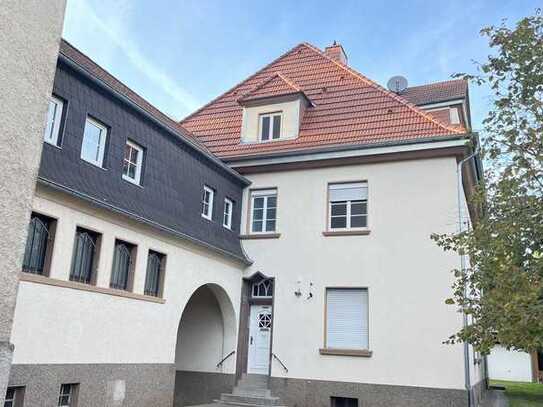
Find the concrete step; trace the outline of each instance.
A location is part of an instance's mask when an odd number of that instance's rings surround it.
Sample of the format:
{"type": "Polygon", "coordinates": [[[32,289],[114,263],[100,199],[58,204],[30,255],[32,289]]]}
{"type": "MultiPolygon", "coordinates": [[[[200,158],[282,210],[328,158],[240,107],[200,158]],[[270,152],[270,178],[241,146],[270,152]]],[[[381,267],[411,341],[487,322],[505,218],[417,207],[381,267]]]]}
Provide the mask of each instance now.
{"type": "Polygon", "coordinates": [[[280,399],[276,397],[266,397],[251,395],[222,394],[221,397],[220,402],[225,403],[233,403],[233,405],[239,405],[262,406],[278,406],[280,403],[280,399]]]}
{"type": "Polygon", "coordinates": [[[235,386],[232,392],[233,395],[245,395],[263,397],[271,397],[271,392],[269,389],[260,387],[253,387],[235,386]]]}
{"type": "MultiPolygon", "coordinates": [[[[260,407],[260,405],[251,404],[234,402],[227,402],[220,400],[215,400],[213,405],[211,406],[216,407],[260,407]]],[[[286,407],[288,406],[278,405],[276,406],[273,407],[286,407]]]]}
{"type": "Polygon", "coordinates": [[[268,382],[268,376],[264,375],[252,375],[243,374],[238,384],[250,386],[255,386],[259,385],[263,386],[267,386],[268,382]]]}

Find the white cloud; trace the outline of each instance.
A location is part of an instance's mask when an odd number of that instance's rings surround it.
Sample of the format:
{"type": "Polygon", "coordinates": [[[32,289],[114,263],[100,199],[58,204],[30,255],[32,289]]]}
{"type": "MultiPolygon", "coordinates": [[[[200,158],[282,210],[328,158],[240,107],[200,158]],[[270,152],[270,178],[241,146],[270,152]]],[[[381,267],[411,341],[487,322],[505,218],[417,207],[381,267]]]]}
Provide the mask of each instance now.
{"type": "Polygon", "coordinates": [[[149,58],[144,55],[132,38],[126,23],[130,21],[131,7],[130,3],[126,1],[119,1],[108,3],[108,15],[99,15],[88,0],[68,0],[64,30],[64,35],[69,41],[73,41],[75,46],[84,48],[91,58],[98,60],[103,64],[111,66],[114,58],[118,57],[119,51],[125,57],[127,62],[147,78],[151,82],[158,87],[159,91],[169,99],[162,108],[167,114],[178,117],[196,110],[201,104],[193,95],[174,80],[149,58]]]}

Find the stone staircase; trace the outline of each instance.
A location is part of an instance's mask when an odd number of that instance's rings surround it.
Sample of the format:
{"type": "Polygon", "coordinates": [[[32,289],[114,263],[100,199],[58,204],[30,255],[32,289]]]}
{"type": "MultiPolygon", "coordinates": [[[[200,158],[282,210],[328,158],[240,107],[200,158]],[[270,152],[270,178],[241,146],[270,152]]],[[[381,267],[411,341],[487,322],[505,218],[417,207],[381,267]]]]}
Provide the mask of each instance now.
{"type": "Polygon", "coordinates": [[[215,401],[215,407],[229,407],[234,406],[247,407],[276,406],[283,407],[278,397],[273,397],[268,387],[268,377],[264,375],[244,374],[238,382],[231,394],[222,393],[220,400],[215,401]]]}

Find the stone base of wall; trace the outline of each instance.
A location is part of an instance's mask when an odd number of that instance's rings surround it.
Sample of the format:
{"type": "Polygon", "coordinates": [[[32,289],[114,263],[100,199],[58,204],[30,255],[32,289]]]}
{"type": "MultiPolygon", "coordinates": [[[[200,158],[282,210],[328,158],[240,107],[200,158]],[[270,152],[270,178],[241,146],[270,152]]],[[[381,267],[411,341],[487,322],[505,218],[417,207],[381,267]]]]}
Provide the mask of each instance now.
{"type": "Polygon", "coordinates": [[[331,407],[331,396],[354,398],[358,399],[358,407],[466,407],[468,403],[468,393],[463,390],[427,388],[421,387],[385,385],[343,382],[297,379],[271,377],[271,391],[273,396],[280,397],[283,405],[290,407],[331,407]]]}
{"type": "Polygon", "coordinates": [[[221,393],[231,393],[235,383],[235,374],[213,373],[187,371],[177,371],[175,382],[175,396],[174,407],[180,407],[211,403],[212,401],[220,398],[221,393]]]}
{"type": "Polygon", "coordinates": [[[98,406],[111,407],[123,406],[138,407],[171,407],[173,403],[175,371],[174,364],[55,364],[29,365],[17,364],[12,366],[9,383],[10,386],[25,386],[24,406],[57,406],[61,383],[79,383],[78,407],[94,407],[98,406]]]}

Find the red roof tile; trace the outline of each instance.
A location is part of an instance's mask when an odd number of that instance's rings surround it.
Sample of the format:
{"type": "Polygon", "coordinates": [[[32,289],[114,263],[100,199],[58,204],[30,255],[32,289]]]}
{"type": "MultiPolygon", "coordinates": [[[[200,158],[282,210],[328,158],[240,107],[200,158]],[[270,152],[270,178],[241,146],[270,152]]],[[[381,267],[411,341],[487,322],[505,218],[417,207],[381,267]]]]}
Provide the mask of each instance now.
{"type": "Polygon", "coordinates": [[[429,137],[446,136],[464,133],[464,129],[446,125],[394,93],[387,90],[351,68],[332,59],[311,44],[301,43],[245,80],[183,120],[181,124],[191,132],[214,153],[222,157],[246,156],[264,153],[297,150],[326,146],[350,144],[363,145],[384,142],[400,142],[429,137]],[[313,101],[315,106],[306,109],[300,127],[299,135],[296,139],[259,143],[240,143],[242,107],[237,100],[253,91],[260,85],[271,78],[278,78],[279,74],[300,89],[313,101]]]}
{"type": "Polygon", "coordinates": [[[467,97],[468,87],[468,81],[461,79],[453,80],[433,83],[425,85],[410,87],[403,91],[400,95],[410,102],[416,105],[423,105],[436,103],[458,99],[463,99],[467,97]]]}
{"type": "Polygon", "coordinates": [[[299,93],[303,93],[301,89],[291,81],[278,72],[272,75],[238,99],[238,102],[242,103],[254,100],[279,96],[289,95],[299,93]]]}

